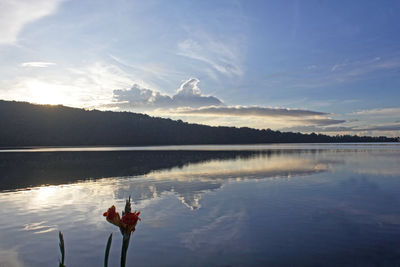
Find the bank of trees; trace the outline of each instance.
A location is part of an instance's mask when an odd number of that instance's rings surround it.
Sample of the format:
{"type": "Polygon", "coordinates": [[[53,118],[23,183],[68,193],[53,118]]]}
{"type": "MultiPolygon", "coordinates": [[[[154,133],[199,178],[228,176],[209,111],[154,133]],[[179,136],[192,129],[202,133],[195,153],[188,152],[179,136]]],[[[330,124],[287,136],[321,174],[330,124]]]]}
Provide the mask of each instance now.
{"type": "Polygon", "coordinates": [[[134,146],[157,145],[215,144],[244,144],[267,143],[308,143],[331,142],[398,142],[398,138],[378,137],[363,137],[346,135],[340,136],[330,136],[312,133],[308,134],[274,131],[269,129],[259,130],[245,127],[241,128],[231,127],[214,127],[196,124],[191,124],[180,121],[176,121],[169,119],[151,117],[147,115],[128,112],[117,112],[78,109],[62,106],[37,105],[24,102],[0,101],[0,146],[4,147],[21,146],[55,146],[130,145],[134,146]]]}

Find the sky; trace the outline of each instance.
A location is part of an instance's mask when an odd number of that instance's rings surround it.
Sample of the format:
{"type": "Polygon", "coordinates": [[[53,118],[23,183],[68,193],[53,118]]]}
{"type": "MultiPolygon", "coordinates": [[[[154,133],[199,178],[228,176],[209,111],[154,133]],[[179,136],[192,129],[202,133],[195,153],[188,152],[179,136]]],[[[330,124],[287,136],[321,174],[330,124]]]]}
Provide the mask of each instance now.
{"type": "Polygon", "coordinates": [[[400,1],[271,1],[233,1],[149,0],[145,1],[123,0],[108,1],[96,0],[0,0],[0,99],[22,101],[43,104],[57,104],[88,109],[141,112],[153,116],[169,118],[195,123],[288,131],[317,132],[332,135],[343,134],[400,136],[400,1]]]}

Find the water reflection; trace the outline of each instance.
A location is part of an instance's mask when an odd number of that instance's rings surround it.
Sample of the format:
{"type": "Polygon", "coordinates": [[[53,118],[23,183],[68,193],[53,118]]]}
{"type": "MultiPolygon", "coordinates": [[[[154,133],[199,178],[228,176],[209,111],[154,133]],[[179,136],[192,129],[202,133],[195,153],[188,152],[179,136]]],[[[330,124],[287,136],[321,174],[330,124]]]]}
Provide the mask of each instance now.
{"type": "Polygon", "coordinates": [[[13,267],[22,267],[24,266],[23,261],[22,262],[19,258],[18,252],[14,249],[12,249],[2,248],[0,247],[0,266],[13,267]]]}
{"type": "MultiPolygon", "coordinates": [[[[175,167],[181,168],[189,164],[205,162],[231,160],[229,164],[236,170],[239,168],[244,168],[245,165],[238,167],[235,159],[247,159],[260,156],[264,159],[284,154],[294,155],[310,153],[317,153],[313,150],[269,150],[265,151],[120,151],[98,152],[62,152],[18,153],[0,153],[0,190],[6,190],[46,185],[64,184],[87,179],[96,179],[108,177],[117,177],[136,176],[148,173],[157,170],[169,169],[175,167]]],[[[253,170],[250,167],[246,168],[252,172],[260,168],[256,166],[252,166],[253,170]]],[[[212,173],[212,164],[209,169],[212,173]]]]}
{"type": "MultiPolygon", "coordinates": [[[[295,149],[252,151],[162,151],[15,153],[1,154],[1,175],[3,191],[0,195],[0,206],[4,209],[0,221],[0,265],[13,266],[46,266],[56,264],[58,259],[57,230],[63,230],[66,240],[67,255],[67,266],[101,266],[106,234],[116,230],[101,217],[105,209],[115,203],[120,210],[127,196],[132,194],[136,209],[142,210],[142,222],[135,234],[128,260],[139,262],[144,266],[170,265],[175,266],[200,266],[231,265],[235,266],[296,265],[302,266],[357,265],[362,266],[380,263],[395,265],[399,263],[400,229],[399,194],[400,186],[399,149],[318,149],[295,149]],[[30,185],[29,191],[20,189],[30,185]],[[34,186],[42,184],[53,184],[48,186],[34,186]]],[[[118,258],[119,247],[112,247],[111,257],[118,258]]],[[[114,243],[121,243],[116,234],[114,243]]]]}
{"type": "MultiPolygon", "coordinates": [[[[221,188],[224,183],[271,178],[277,178],[297,176],[321,172],[329,170],[332,162],[305,157],[310,151],[282,151],[248,152],[242,152],[149,152],[87,153],[72,154],[68,153],[10,155],[15,161],[10,160],[2,165],[6,172],[3,178],[2,188],[7,189],[28,185],[67,182],[78,180],[91,179],[86,182],[56,186],[33,187],[28,191],[23,191],[19,194],[7,194],[11,197],[29,195],[29,203],[22,205],[31,209],[50,209],[51,205],[72,204],[81,199],[87,194],[98,199],[104,199],[110,194],[119,199],[124,199],[127,192],[131,192],[135,201],[154,199],[167,192],[173,193],[184,205],[193,210],[200,207],[200,200],[205,192],[221,188]],[[99,178],[113,175],[113,178],[99,178]]],[[[18,203],[26,202],[18,199],[18,203]]]]}

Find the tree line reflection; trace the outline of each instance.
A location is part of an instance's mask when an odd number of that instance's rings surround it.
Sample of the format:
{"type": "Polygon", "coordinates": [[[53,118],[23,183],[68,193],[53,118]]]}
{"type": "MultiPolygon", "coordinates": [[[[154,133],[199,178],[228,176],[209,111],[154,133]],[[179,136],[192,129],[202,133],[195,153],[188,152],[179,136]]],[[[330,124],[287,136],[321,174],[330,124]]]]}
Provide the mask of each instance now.
{"type": "Polygon", "coordinates": [[[241,151],[120,151],[98,152],[52,152],[30,153],[0,153],[0,190],[11,190],[46,185],[54,185],[70,183],[83,180],[104,178],[111,177],[118,177],[135,176],[147,174],[153,171],[163,170],[183,167],[191,164],[253,158],[260,157],[267,159],[274,156],[283,155],[305,154],[318,153],[318,150],[287,150],[241,151]]]}

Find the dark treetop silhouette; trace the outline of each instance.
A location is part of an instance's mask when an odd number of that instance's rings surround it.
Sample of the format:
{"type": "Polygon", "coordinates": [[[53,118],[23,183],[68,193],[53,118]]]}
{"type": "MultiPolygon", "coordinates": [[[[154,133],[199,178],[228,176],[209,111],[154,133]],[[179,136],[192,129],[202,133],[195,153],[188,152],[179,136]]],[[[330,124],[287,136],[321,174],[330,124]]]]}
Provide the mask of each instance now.
{"type": "Polygon", "coordinates": [[[117,112],[79,109],[62,106],[38,105],[24,102],[6,101],[0,100],[0,147],[31,146],[97,146],[106,145],[119,146],[176,145],[199,144],[245,144],[268,143],[313,143],[336,142],[397,142],[399,138],[377,137],[363,137],[346,135],[340,136],[330,136],[312,133],[308,134],[274,131],[269,129],[259,130],[246,127],[241,128],[231,127],[213,127],[204,125],[184,123],[180,120],[176,121],[169,119],[151,117],[147,115],[128,112],[117,112]]]}

